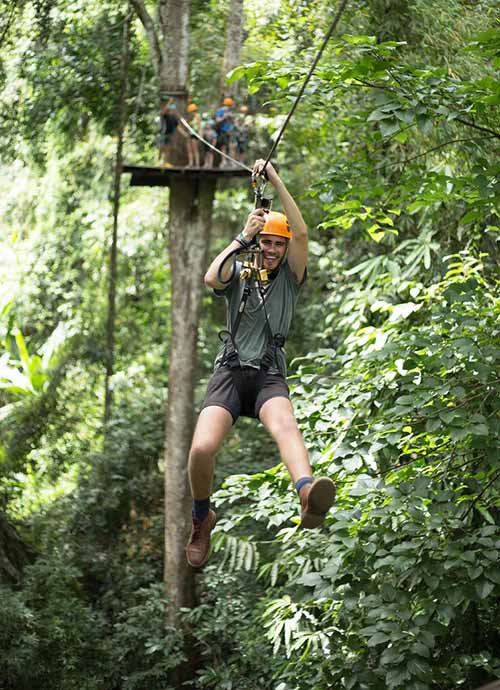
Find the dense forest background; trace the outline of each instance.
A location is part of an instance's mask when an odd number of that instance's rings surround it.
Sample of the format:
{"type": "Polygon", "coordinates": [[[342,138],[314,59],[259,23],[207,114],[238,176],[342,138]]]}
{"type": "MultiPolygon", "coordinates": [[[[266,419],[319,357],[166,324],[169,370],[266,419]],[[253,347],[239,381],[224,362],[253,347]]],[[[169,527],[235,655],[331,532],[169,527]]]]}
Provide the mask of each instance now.
{"type": "MultiPolygon", "coordinates": [[[[287,347],[295,411],[317,472],[334,477],[339,497],[323,531],[305,534],[298,527],[298,501],[273,444],[256,422],[240,419],[218,459],[216,552],[197,579],[198,602],[173,625],[165,623],[169,592],[163,585],[163,463],[170,335],[171,285],[168,255],[168,189],[131,187],[123,176],[118,232],[113,400],[108,419],[104,419],[112,202],[123,80],[123,20],[130,22],[125,161],[151,165],[157,161],[158,89],[143,28],[127,4],[106,0],[3,0],[0,18],[0,688],[7,690],[165,690],[179,686],[177,670],[183,668],[184,687],[224,690],[469,690],[500,676],[500,368],[499,242],[500,238],[500,10],[495,0],[351,0],[276,153],[281,175],[299,203],[310,229],[310,270],[287,347]]],[[[228,76],[238,104],[248,104],[254,125],[247,163],[266,154],[295,97],[337,7],[332,0],[270,0],[246,4],[241,64],[228,76]]],[[[189,91],[204,112],[213,112],[219,101],[229,1],[190,2],[189,91]]],[[[253,204],[251,186],[242,179],[217,184],[211,257],[240,229],[253,204]]],[[[195,404],[200,404],[210,373],[224,316],[223,303],[206,291],[199,330],[195,404]]]]}

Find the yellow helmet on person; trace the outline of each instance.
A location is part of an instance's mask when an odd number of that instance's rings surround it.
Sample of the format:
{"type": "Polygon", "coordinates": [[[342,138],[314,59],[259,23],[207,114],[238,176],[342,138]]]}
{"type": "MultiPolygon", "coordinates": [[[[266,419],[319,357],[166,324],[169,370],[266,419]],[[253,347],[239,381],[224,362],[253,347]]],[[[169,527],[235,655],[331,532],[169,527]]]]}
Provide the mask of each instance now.
{"type": "Polygon", "coordinates": [[[266,220],[262,230],[261,229],[260,235],[274,235],[290,239],[292,236],[287,217],[283,213],[271,211],[266,214],[266,220]]]}

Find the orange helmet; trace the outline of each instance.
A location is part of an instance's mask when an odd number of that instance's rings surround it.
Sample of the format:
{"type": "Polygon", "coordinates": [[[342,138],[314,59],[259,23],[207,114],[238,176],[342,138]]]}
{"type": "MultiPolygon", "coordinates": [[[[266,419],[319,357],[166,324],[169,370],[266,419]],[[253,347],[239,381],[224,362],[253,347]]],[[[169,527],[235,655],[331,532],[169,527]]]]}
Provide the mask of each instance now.
{"type": "Polygon", "coordinates": [[[197,105],[194,103],[190,103],[187,107],[187,112],[189,112],[189,113],[197,111],[197,105]]]}
{"type": "Polygon", "coordinates": [[[271,211],[267,214],[264,226],[260,233],[262,235],[274,235],[283,237],[289,239],[292,237],[287,218],[283,213],[271,211]]]}
{"type": "Polygon", "coordinates": [[[247,113],[248,111],[248,106],[244,105],[242,105],[239,110],[240,110],[241,113],[247,113]]]}
{"type": "Polygon", "coordinates": [[[234,106],[235,104],[234,100],[230,97],[226,97],[225,99],[224,97],[223,104],[225,106],[234,106]]]}

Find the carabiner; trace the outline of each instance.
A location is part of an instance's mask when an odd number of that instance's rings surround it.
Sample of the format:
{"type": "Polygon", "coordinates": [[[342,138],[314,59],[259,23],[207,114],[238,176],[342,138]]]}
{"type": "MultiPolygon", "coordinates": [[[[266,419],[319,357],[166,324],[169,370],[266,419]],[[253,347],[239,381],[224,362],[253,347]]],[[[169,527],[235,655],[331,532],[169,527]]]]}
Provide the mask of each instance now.
{"type": "Polygon", "coordinates": [[[252,175],[252,186],[254,190],[255,198],[255,208],[263,208],[267,210],[270,210],[272,202],[272,197],[266,197],[264,194],[267,183],[267,176],[259,174],[260,175],[252,175]]]}

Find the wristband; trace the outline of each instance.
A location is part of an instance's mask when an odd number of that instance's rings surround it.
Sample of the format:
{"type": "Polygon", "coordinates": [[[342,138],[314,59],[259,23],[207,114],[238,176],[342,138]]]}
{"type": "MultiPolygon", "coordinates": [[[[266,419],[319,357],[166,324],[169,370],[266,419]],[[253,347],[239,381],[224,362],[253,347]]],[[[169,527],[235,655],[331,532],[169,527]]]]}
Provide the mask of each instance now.
{"type": "Polygon", "coordinates": [[[243,248],[247,248],[251,246],[252,240],[248,240],[244,237],[243,232],[242,230],[235,238],[235,239],[243,248]]]}

